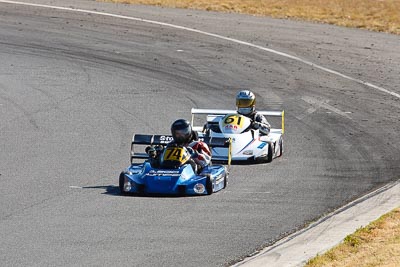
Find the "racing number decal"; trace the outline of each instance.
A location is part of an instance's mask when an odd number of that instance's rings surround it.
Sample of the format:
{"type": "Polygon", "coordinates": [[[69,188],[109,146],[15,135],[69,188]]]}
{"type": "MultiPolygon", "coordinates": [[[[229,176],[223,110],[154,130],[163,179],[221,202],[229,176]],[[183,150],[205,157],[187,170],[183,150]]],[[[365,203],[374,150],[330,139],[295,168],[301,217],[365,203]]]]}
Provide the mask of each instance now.
{"type": "Polygon", "coordinates": [[[172,148],[174,149],[167,149],[166,153],[165,160],[180,160],[181,156],[182,152],[181,154],[181,149],[177,148],[172,148]]]}
{"type": "Polygon", "coordinates": [[[243,124],[242,117],[235,114],[228,116],[224,119],[224,123],[225,127],[229,126],[227,127],[238,128],[236,127],[242,128],[243,124]]]}
{"type": "Polygon", "coordinates": [[[186,153],[182,153],[185,151],[181,148],[177,147],[169,147],[171,148],[167,148],[164,155],[164,160],[167,161],[176,161],[183,162],[185,159],[186,161],[186,153]]]}

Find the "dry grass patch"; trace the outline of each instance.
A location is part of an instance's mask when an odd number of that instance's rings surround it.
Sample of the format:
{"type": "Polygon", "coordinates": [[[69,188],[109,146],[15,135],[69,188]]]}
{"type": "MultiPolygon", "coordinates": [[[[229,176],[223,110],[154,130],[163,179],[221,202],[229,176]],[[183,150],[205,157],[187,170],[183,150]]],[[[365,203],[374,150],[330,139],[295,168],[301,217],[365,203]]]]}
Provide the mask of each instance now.
{"type": "Polygon", "coordinates": [[[393,211],[383,216],[366,227],[358,230],[353,234],[348,236],[344,239],[343,243],[323,254],[312,259],[307,263],[306,267],[331,266],[394,266],[400,266],[400,208],[398,208],[393,211]]]}
{"type": "Polygon", "coordinates": [[[101,0],[106,1],[124,3],[154,5],[170,7],[199,9],[213,11],[233,12],[275,17],[276,18],[288,18],[315,21],[343,26],[361,28],[377,31],[382,31],[391,33],[400,34],[400,0],[101,0]]]}

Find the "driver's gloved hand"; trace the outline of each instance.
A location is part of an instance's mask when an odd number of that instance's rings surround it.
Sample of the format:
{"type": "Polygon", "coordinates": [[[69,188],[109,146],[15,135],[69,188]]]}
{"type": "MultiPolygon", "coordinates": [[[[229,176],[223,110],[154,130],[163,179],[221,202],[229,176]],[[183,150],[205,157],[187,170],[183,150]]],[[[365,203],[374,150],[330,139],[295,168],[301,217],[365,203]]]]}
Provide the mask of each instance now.
{"type": "Polygon", "coordinates": [[[156,147],[155,145],[155,150],[158,151],[162,151],[164,148],[164,146],[162,145],[157,145],[156,147]]]}
{"type": "Polygon", "coordinates": [[[197,165],[197,174],[199,174],[203,171],[204,167],[200,165],[197,165]]]}
{"type": "Polygon", "coordinates": [[[253,121],[252,124],[252,128],[257,129],[259,129],[261,124],[259,122],[253,121]]]}
{"type": "Polygon", "coordinates": [[[187,149],[187,150],[191,156],[193,158],[197,158],[198,157],[198,153],[197,152],[193,150],[193,148],[188,146],[187,149]]]}
{"type": "Polygon", "coordinates": [[[156,149],[152,146],[147,146],[145,150],[145,152],[150,156],[148,157],[155,158],[157,153],[156,154],[156,149]]]}

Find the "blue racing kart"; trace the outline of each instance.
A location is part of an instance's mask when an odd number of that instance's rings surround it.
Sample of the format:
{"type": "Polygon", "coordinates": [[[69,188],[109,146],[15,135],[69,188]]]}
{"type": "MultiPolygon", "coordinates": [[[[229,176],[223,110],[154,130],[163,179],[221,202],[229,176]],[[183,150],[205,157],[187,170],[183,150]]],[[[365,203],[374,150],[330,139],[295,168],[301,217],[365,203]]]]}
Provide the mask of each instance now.
{"type": "MultiPolygon", "coordinates": [[[[159,146],[168,144],[172,140],[172,136],[160,135],[149,135],[137,134],[132,137],[131,154],[131,165],[119,175],[119,187],[122,195],[130,194],[149,195],[147,194],[170,195],[208,195],[221,190],[227,186],[228,172],[227,168],[222,165],[213,165],[207,166],[198,173],[194,167],[194,163],[188,150],[184,147],[165,147],[156,162],[146,153],[138,153],[134,151],[135,145],[159,146]],[[147,159],[142,163],[133,163],[136,158],[147,159]]],[[[222,138],[206,138],[202,140],[211,147],[230,147],[230,139],[222,138]]]]}

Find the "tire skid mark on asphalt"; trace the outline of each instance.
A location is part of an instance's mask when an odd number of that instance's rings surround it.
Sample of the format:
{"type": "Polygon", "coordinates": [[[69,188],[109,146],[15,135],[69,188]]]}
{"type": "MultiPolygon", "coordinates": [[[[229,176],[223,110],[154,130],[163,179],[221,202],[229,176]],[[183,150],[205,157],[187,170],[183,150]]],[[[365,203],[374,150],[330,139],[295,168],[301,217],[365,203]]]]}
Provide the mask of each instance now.
{"type": "Polygon", "coordinates": [[[339,109],[328,104],[329,100],[319,100],[319,99],[307,96],[302,96],[301,99],[312,106],[312,107],[307,110],[308,113],[310,114],[314,112],[319,108],[324,108],[328,110],[346,118],[350,120],[352,120],[352,118],[347,114],[351,114],[351,112],[347,111],[346,112],[342,111],[339,109]]]}
{"type": "MultiPolygon", "coordinates": [[[[19,104],[11,98],[5,95],[0,95],[0,98],[4,100],[6,102],[10,103],[24,115],[20,116],[16,116],[13,120],[18,120],[22,117],[25,117],[34,128],[34,129],[38,130],[39,128],[39,127],[35,119],[31,113],[21,105],[19,104]]],[[[6,88],[6,86],[5,86],[0,83],[0,89],[3,88],[7,89],[6,88]]],[[[2,130],[4,129],[0,127],[1,131],[2,130]]]]}
{"type": "Polygon", "coordinates": [[[48,5],[30,3],[13,1],[4,0],[0,0],[0,3],[4,3],[37,7],[55,9],[59,10],[77,12],[111,17],[136,21],[158,25],[187,31],[196,33],[228,41],[235,43],[244,45],[261,50],[281,56],[290,59],[297,61],[315,68],[323,71],[343,78],[352,81],[369,87],[382,92],[393,96],[400,99],[400,94],[357,78],[354,78],[339,72],[319,65],[307,60],[282,52],[268,48],[244,41],[228,37],[183,26],[162,22],[140,18],[95,11],[69,7],[54,6],[48,5]]]}

